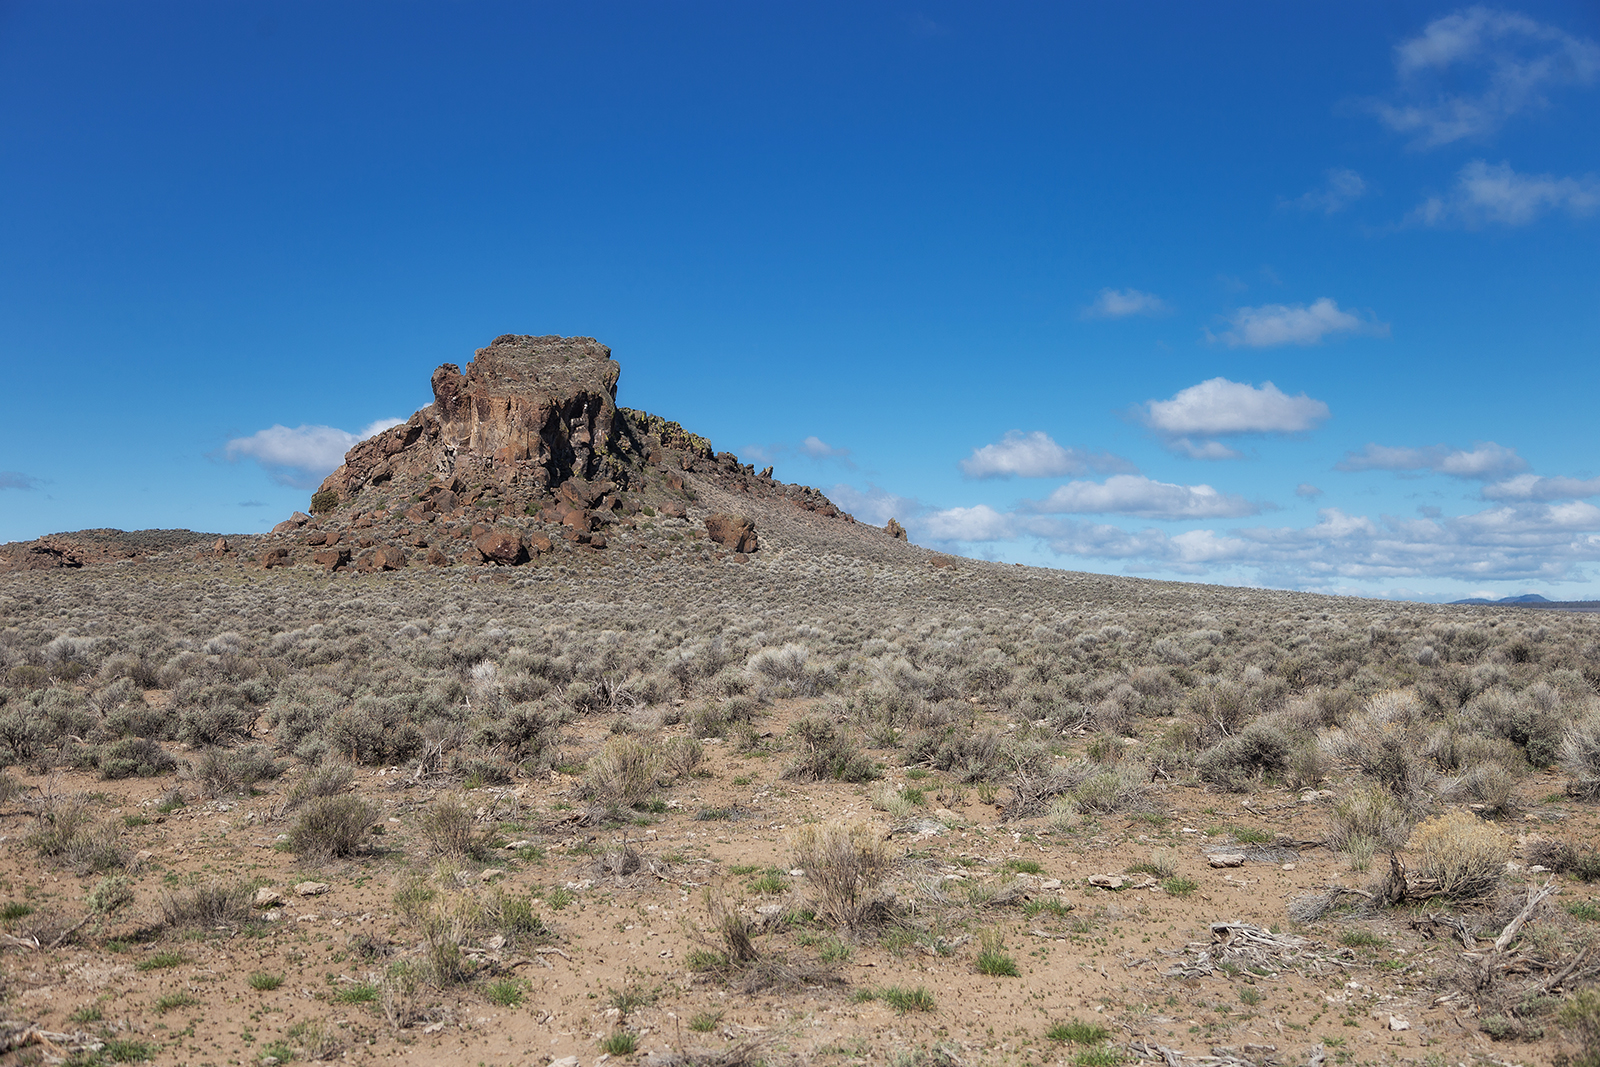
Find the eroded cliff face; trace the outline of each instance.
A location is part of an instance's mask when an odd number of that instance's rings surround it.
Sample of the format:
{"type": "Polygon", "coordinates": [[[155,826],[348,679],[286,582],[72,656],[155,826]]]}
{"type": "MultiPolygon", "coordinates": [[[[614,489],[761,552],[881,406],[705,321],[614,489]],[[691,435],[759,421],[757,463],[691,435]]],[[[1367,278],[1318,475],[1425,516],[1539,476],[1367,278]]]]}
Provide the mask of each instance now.
{"type": "Polygon", "coordinates": [[[476,353],[464,372],[455,364],[443,364],[431,375],[435,402],[404,423],[354,447],[318,491],[333,494],[342,502],[370,486],[388,482],[405,485],[421,479],[432,483],[490,484],[520,496],[541,493],[575,478],[627,483],[629,470],[644,457],[614,401],[621,369],[606,347],[593,339],[504,335],[476,353]]]}

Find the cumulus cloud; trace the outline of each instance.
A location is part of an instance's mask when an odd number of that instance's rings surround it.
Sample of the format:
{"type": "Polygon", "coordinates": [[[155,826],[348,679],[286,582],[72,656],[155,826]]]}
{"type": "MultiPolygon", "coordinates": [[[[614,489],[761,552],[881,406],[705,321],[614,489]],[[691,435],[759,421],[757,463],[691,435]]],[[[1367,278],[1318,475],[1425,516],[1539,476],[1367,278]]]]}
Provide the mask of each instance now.
{"type": "Polygon", "coordinates": [[[42,484],[39,479],[16,471],[0,471],[0,490],[35,490],[42,484]]]}
{"type": "Polygon", "coordinates": [[[1367,334],[1375,336],[1388,336],[1389,325],[1342,309],[1331,298],[1323,297],[1308,305],[1271,304],[1236,309],[1228,318],[1229,328],[1213,338],[1222,340],[1231,347],[1271,347],[1290,344],[1305,346],[1320,344],[1325,338],[1341,334],[1367,334]]]}
{"type": "Polygon", "coordinates": [[[230,461],[245,457],[255,459],[278,483],[297,488],[312,488],[342,463],[345,453],[358,443],[405,421],[396,417],[374,421],[358,433],[320,425],[302,425],[292,429],[278,424],[246,437],[232,439],[225,445],[225,454],[230,461]]]}
{"type": "Polygon", "coordinates": [[[1135,315],[1156,316],[1170,313],[1172,307],[1157,295],[1135,289],[1119,289],[1103,288],[1099,293],[1094,303],[1084,310],[1085,317],[1098,318],[1122,318],[1135,315]]]}
{"type": "Polygon", "coordinates": [[[1185,388],[1167,400],[1152,400],[1135,408],[1135,417],[1166,439],[1168,449],[1194,459],[1236,459],[1241,454],[1216,440],[1194,440],[1200,438],[1261,433],[1295,433],[1309,430],[1330,416],[1329,406],[1302,393],[1293,397],[1284,393],[1269,381],[1259,387],[1219,377],[1185,388]]]}
{"type": "Polygon", "coordinates": [[[981,542],[1013,539],[1016,532],[1012,516],[998,512],[987,505],[981,504],[971,507],[956,507],[932,512],[917,519],[914,525],[918,533],[929,540],[941,542],[981,542]]]}
{"type": "Polygon", "coordinates": [[[1491,166],[1482,160],[1473,160],[1458,173],[1456,187],[1446,196],[1428,198],[1410,214],[1408,221],[1431,226],[1459,226],[1474,228],[1489,224],[1516,226],[1528,224],[1552,211],[1564,211],[1574,217],[1588,216],[1600,206],[1600,179],[1590,175],[1580,178],[1517,174],[1506,162],[1491,166]]]}
{"type": "Polygon", "coordinates": [[[1528,463],[1513,450],[1493,442],[1476,442],[1472,450],[1456,449],[1441,445],[1420,448],[1383,446],[1371,442],[1360,452],[1350,452],[1336,465],[1336,469],[1346,471],[1386,470],[1401,473],[1418,472],[1442,474],[1464,479],[1487,480],[1502,478],[1526,469],[1528,463]]]}
{"type": "Polygon", "coordinates": [[[1043,431],[1022,432],[1013,430],[1006,433],[1001,441],[980,447],[959,463],[961,471],[968,478],[1055,477],[1096,473],[1129,472],[1137,469],[1131,462],[1114,454],[1062,447],[1043,431]]]}
{"type": "Polygon", "coordinates": [[[1544,477],[1529,473],[1519,475],[1485,486],[1482,491],[1484,499],[1502,501],[1535,501],[1544,502],[1568,499],[1577,499],[1600,495],[1600,478],[1582,479],[1567,477],[1544,477]]]}
{"type": "Polygon", "coordinates": [[[1163,570],[1200,576],[1221,569],[1253,569],[1264,584],[1311,588],[1336,588],[1345,581],[1448,577],[1474,582],[1501,580],[1563,581],[1585,577],[1585,567],[1600,560],[1600,509],[1582,501],[1567,504],[1505,506],[1454,518],[1370,518],[1334,508],[1321,509],[1317,523],[1303,527],[1259,527],[1224,531],[1194,530],[1171,536],[1157,530],[1127,531],[1115,526],[1060,519],[1036,519],[1027,529],[1059,555],[1124,562],[1130,570],[1163,570]]]}
{"type": "Polygon", "coordinates": [[[1489,135],[1516,114],[1547,106],[1551,89],[1592,84],[1600,73],[1600,44],[1514,12],[1473,5],[1428,23],[1420,35],[1398,45],[1395,56],[1398,85],[1395,99],[1373,105],[1381,121],[1398,132],[1410,134],[1416,147],[1429,148],[1489,135]]]}
{"type": "Polygon", "coordinates": [[[1173,520],[1244,517],[1259,514],[1261,507],[1236,494],[1225,494],[1208,485],[1184,485],[1160,482],[1140,475],[1115,475],[1100,483],[1089,481],[1073,481],[1059,487],[1043,500],[1028,503],[1029,511],[1053,514],[1115,514],[1141,518],[1173,520]]]}
{"type": "Polygon", "coordinates": [[[1323,185],[1304,194],[1294,202],[1304,210],[1320,211],[1326,214],[1334,214],[1364,196],[1367,190],[1367,183],[1358,172],[1345,168],[1335,168],[1326,172],[1326,179],[1323,185]]]}

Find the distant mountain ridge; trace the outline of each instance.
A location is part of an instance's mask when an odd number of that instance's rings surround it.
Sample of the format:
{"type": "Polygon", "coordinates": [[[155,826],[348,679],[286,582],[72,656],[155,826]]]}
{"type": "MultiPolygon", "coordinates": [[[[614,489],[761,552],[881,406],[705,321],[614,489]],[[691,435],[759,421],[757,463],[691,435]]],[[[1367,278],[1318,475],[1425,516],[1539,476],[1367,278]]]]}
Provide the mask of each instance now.
{"type": "Polygon", "coordinates": [[[1497,599],[1471,598],[1449,602],[1453,604],[1472,605],[1522,605],[1555,604],[1560,602],[1552,601],[1536,592],[1497,599]]]}

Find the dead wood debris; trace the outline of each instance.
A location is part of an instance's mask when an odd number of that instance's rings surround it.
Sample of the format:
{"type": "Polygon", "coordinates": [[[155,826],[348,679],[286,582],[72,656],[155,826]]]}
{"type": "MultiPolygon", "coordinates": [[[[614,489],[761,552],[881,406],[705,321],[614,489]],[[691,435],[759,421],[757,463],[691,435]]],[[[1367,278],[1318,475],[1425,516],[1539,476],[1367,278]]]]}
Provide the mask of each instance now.
{"type": "Polygon", "coordinates": [[[1210,925],[1212,940],[1208,943],[1190,943],[1185,950],[1165,951],[1164,954],[1186,956],[1192,951],[1195,958],[1161,973],[1169,977],[1208,977],[1223,965],[1249,969],[1264,976],[1275,975],[1284,968],[1305,969],[1315,974],[1326,973],[1328,968],[1348,965],[1346,961],[1313,951],[1320,943],[1297,935],[1274,933],[1259,926],[1238,922],[1215,922],[1210,925]]]}

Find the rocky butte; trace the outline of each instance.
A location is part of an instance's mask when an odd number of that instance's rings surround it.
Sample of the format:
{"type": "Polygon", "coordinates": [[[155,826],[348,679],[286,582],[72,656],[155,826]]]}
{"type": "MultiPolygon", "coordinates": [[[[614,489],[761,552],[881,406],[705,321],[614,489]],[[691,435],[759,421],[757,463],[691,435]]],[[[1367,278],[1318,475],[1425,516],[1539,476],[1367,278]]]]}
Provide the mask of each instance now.
{"type": "MultiPolygon", "coordinates": [[[[551,552],[562,542],[596,551],[608,548],[607,529],[645,512],[683,518],[696,495],[683,476],[694,472],[750,497],[782,500],[825,517],[854,522],[814,489],[776,482],[768,469],[758,472],[673,422],[616,405],[620,368],[607,347],[590,337],[503,335],[478,352],[465,369],[445,363],[431,375],[434,402],[411,419],[355,446],[311,498],[311,515],[298,515],[274,529],[280,534],[316,525],[303,539],[313,562],[332,570],[351,562],[362,570],[408,565],[414,554],[433,564],[468,562],[517,565],[551,552]]],[[[759,550],[754,522],[740,514],[714,513],[704,519],[708,538],[741,555],[759,550]]],[[[297,558],[290,546],[274,546],[262,560],[269,566],[297,558]]]]}
{"type": "Polygon", "coordinates": [[[329,572],[390,570],[420,564],[518,566],[566,552],[606,552],[620,530],[635,530],[638,520],[690,520],[712,550],[743,561],[762,548],[754,514],[766,524],[792,515],[867,539],[905,538],[897,523],[885,531],[862,526],[813,488],[780,482],[688,431],[674,421],[616,405],[621,368],[606,346],[591,338],[507,334],[478,350],[465,368],[446,362],[430,376],[434,401],[404,423],[357,444],[311,497],[308,512],[298,512],[265,535],[220,537],[181,531],[85,531],[0,547],[0,571],[80,566],[182,551],[264,568],[309,564],[329,572]]]}

